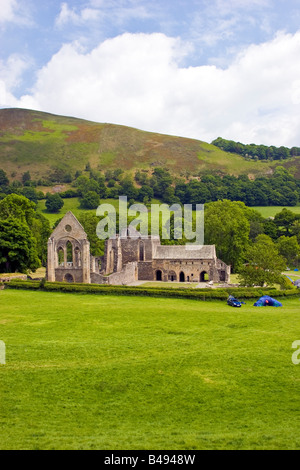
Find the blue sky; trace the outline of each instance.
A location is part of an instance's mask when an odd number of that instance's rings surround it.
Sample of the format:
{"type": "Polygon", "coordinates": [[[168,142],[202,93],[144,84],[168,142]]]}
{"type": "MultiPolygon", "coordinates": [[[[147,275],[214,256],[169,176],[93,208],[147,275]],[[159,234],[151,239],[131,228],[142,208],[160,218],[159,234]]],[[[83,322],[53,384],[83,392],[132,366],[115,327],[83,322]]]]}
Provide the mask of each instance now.
{"type": "Polygon", "coordinates": [[[247,143],[251,142],[277,145],[300,146],[300,0],[150,0],[72,0],[68,1],[0,0],[0,107],[22,107],[105,122],[128,125],[145,130],[189,137],[209,141],[219,136],[247,143]]]}

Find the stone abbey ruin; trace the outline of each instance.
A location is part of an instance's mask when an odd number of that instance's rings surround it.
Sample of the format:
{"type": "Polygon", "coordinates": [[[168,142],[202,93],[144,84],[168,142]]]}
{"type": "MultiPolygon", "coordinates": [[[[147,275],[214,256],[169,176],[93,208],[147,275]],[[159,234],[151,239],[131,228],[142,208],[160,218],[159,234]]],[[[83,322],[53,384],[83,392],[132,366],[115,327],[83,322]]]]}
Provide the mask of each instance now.
{"type": "Polygon", "coordinates": [[[230,267],[216,257],[215,245],[161,245],[160,236],[142,236],[134,229],[130,227],[116,236],[105,241],[104,257],[96,258],[90,254],[90,244],[82,226],[70,210],[55,228],[48,241],[47,280],[50,281],[122,285],[130,284],[139,281],[150,281],[203,282],[230,283],[230,267]]]}

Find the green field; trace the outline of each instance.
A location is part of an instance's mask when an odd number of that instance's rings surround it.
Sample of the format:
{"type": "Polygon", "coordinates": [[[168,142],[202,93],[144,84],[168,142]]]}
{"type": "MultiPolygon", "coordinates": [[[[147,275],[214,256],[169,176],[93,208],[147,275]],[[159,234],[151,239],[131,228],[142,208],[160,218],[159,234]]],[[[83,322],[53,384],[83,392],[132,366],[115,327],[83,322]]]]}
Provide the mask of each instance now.
{"type": "Polygon", "coordinates": [[[4,290],[0,292],[0,339],[6,343],[6,365],[0,365],[0,395],[1,449],[128,449],[169,450],[180,449],[300,449],[299,407],[300,367],[292,363],[292,343],[300,338],[300,321],[299,298],[285,301],[283,308],[255,308],[250,301],[240,309],[230,308],[223,302],[104,296],[4,290]]]}
{"type": "MultiPolygon", "coordinates": [[[[49,220],[52,227],[56,220],[64,216],[69,210],[73,212],[76,217],[79,217],[81,213],[89,212],[96,215],[96,209],[89,210],[80,208],[80,199],[76,197],[74,198],[68,198],[64,199],[64,206],[58,213],[52,214],[46,211],[45,200],[38,201],[37,211],[42,213],[49,220]]],[[[261,213],[263,217],[274,217],[278,213],[284,208],[283,206],[268,206],[264,207],[261,206],[252,208],[256,210],[261,213]]],[[[112,204],[118,211],[119,203],[119,199],[102,199],[100,203],[112,204]]],[[[295,206],[286,208],[296,214],[300,214],[300,206],[295,206]]],[[[154,204],[161,204],[157,199],[153,199],[152,202],[154,204]]]]}
{"type": "MultiPolygon", "coordinates": [[[[76,197],[74,198],[69,198],[63,199],[64,205],[62,209],[57,213],[49,213],[46,209],[45,204],[46,200],[42,200],[38,201],[37,211],[43,214],[49,221],[51,226],[59,219],[63,217],[68,211],[72,211],[72,212],[76,217],[80,217],[80,215],[86,213],[90,213],[94,215],[96,214],[96,209],[80,209],[80,199],[76,197]]],[[[108,199],[104,200],[101,200],[101,204],[104,203],[113,205],[117,210],[119,202],[117,199],[108,199]]]]}
{"type": "Polygon", "coordinates": [[[279,213],[285,208],[295,213],[296,214],[300,214],[300,205],[296,206],[265,206],[253,207],[253,209],[254,209],[261,213],[262,216],[266,218],[269,217],[273,217],[277,214],[279,213]]]}

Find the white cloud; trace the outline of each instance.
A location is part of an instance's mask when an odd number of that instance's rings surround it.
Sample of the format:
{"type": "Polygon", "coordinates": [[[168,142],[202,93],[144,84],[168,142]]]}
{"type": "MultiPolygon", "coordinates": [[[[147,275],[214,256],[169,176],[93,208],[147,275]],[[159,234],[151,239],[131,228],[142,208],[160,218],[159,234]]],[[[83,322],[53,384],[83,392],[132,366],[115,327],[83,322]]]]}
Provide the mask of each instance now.
{"type": "Polygon", "coordinates": [[[17,0],[0,0],[0,25],[4,26],[3,25],[7,23],[13,23],[23,25],[30,25],[31,23],[30,16],[24,5],[17,0]]]}
{"type": "Polygon", "coordinates": [[[139,5],[132,1],[126,2],[115,1],[105,2],[95,0],[91,0],[83,9],[74,8],[70,8],[67,2],[62,3],[60,12],[55,21],[56,26],[60,27],[70,23],[77,26],[83,25],[95,21],[101,20],[111,22],[120,25],[133,18],[138,19],[145,19],[151,17],[151,15],[145,5],[139,5]]]}
{"type": "MultiPolygon", "coordinates": [[[[189,52],[189,46],[178,39],[159,34],[125,34],[105,41],[89,53],[85,52],[75,43],[64,45],[48,64],[39,71],[37,81],[31,93],[17,101],[18,106],[42,110],[59,114],[76,116],[100,122],[108,122],[127,125],[146,130],[189,137],[209,141],[219,136],[247,143],[251,142],[277,145],[300,146],[299,110],[300,92],[300,32],[293,35],[280,33],[271,41],[248,47],[223,71],[215,66],[181,67],[181,57],[189,52]]],[[[7,105],[17,105],[12,94],[8,99],[7,105]]]]}
{"type": "Polygon", "coordinates": [[[0,105],[8,104],[12,106],[17,106],[18,102],[16,98],[13,95],[14,90],[18,87],[21,82],[22,76],[25,70],[29,67],[30,61],[28,58],[24,58],[16,54],[12,54],[6,61],[0,60],[0,105]]]}
{"type": "Polygon", "coordinates": [[[96,9],[92,8],[86,8],[82,9],[78,14],[75,9],[70,9],[67,3],[63,3],[61,6],[61,10],[56,20],[56,26],[60,27],[70,22],[76,25],[83,24],[88,21],[94,21],[100,18],[100,11],[96,9]]]}
{"type": "Polygon", "coordinates": [[[0,0],[0,8],[1,12],[0,17],[0,22],[2,23],[7,22],[14,21],[16,14],[17,1],[15,0],[0,0]]]}

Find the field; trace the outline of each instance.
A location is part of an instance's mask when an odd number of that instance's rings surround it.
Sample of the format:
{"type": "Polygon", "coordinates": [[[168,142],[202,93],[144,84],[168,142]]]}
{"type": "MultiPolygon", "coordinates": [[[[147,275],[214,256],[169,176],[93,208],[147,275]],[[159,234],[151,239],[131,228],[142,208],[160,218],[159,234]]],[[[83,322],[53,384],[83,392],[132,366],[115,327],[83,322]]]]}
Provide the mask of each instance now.
{"type": "Polygon", "coordinates": [[[300,338],[300,321],[299,298],[286,300],[282,308],[255,308],[250,300],[240,310],[229,307],[223,302],[123,297],[4,290],[0,292],[0,339],[6,343],[6,365],[0,365],[0,394],[1,449],[134,449],[163,450],[186,449],[300,449],[299,403],[300,381],[300,366],[292,364],[292,343],[300,338]]]}
{"type": "MultiPolygon", "coordinates": [[[[80,199],[76,197],[74,198],[67,198],[63,199],[64,205],[62,209],[57,213],[51,213],[47,212],[45,204],[46,200],[45,199],[38,201],[37,211],[43,214],[50,222],[51,227],[58,219],[63,217],[68,211],[72,211],[75,216],[78,217],[82,214],[88,212],[92,214],[96,214],[96,209],[89,210],[80,208],[80,199]]],[[[263,217],[274,217],[278,213],[284,208],[283,206],[270,206],[264,207],[261,206],[252,208],[256,210],[261,213],[263,217]]],[[[110,204],[114,206],[117,212],[119,205],[119,199],[102,199],[100,203],[110,204]]],[[[296,214],[300,214],[300,206],[295,206],[286,208],[296,214]]],[[[154,199],[150,202],[153,204],[162,204],[159,200],[154,199]]]]}
{"type": "Polygon", "coordinates": [[[273,217],[277,214],[279,213],[285,208],[294,213],[299,215],[300,213],[300,205],[296,206],[265,206],[253,207],[253,209],[254,209],[261,213],[262,216],[266,218],[269,217],[273,217]]]}
{"type": "MultiPolygon", "coordinates": [[[[71,210],[77,218],[81,214],[87,212],[94,214],[96,213],[96,209],[89,210],[80,208],[80,199],[76,197],[74,198],[67,198],[63,199],[64,205],[62,209],[58,213],[54,214],[48,213],[46,209],[45,203],[45,199],[38,201],[37,211],[42,213],[46,217],[49,219],[50,223],[54,223],[58,219],[62,217],[67,211],[71,210]]],[[[274,217],[277,213],[281,212],[283,208],[285,208],[295,213],[296,214],[300,214],[300,205],[296,206],[256,206],[252,208],[256,210],[261,213],[263,217],[274,217]]],[[[120,203],[118,199],[101,199],[101,204],[103,203],[110,204],[114,206],[117,211],[120,203]]],[[[159,200],[154,199],[150,202],[153,204],[162,204],[159,200]]]]}
{"type": "MultiPolygon", "coordinates": [[[[63,217],[70,210],[76,217],[80,217],[80,215],[86,213],[90,213],[94,215],[96,214],[96,209],[80,209],[80,199],[76,197],[74,198],[69,198],[63,199],[64,205],[61,210],[57,213],[51,213],[47,212],[45,204],[46,200],[42,200],[38,201],[37,212],[42,213],[49,221],[52,228],[54,224],[58,219],[63,217]]],[[[112,204],[117,210],[119,202],[117,199],[107,199],[105,200],[101,200],[101,203],[112,204]]]]}

